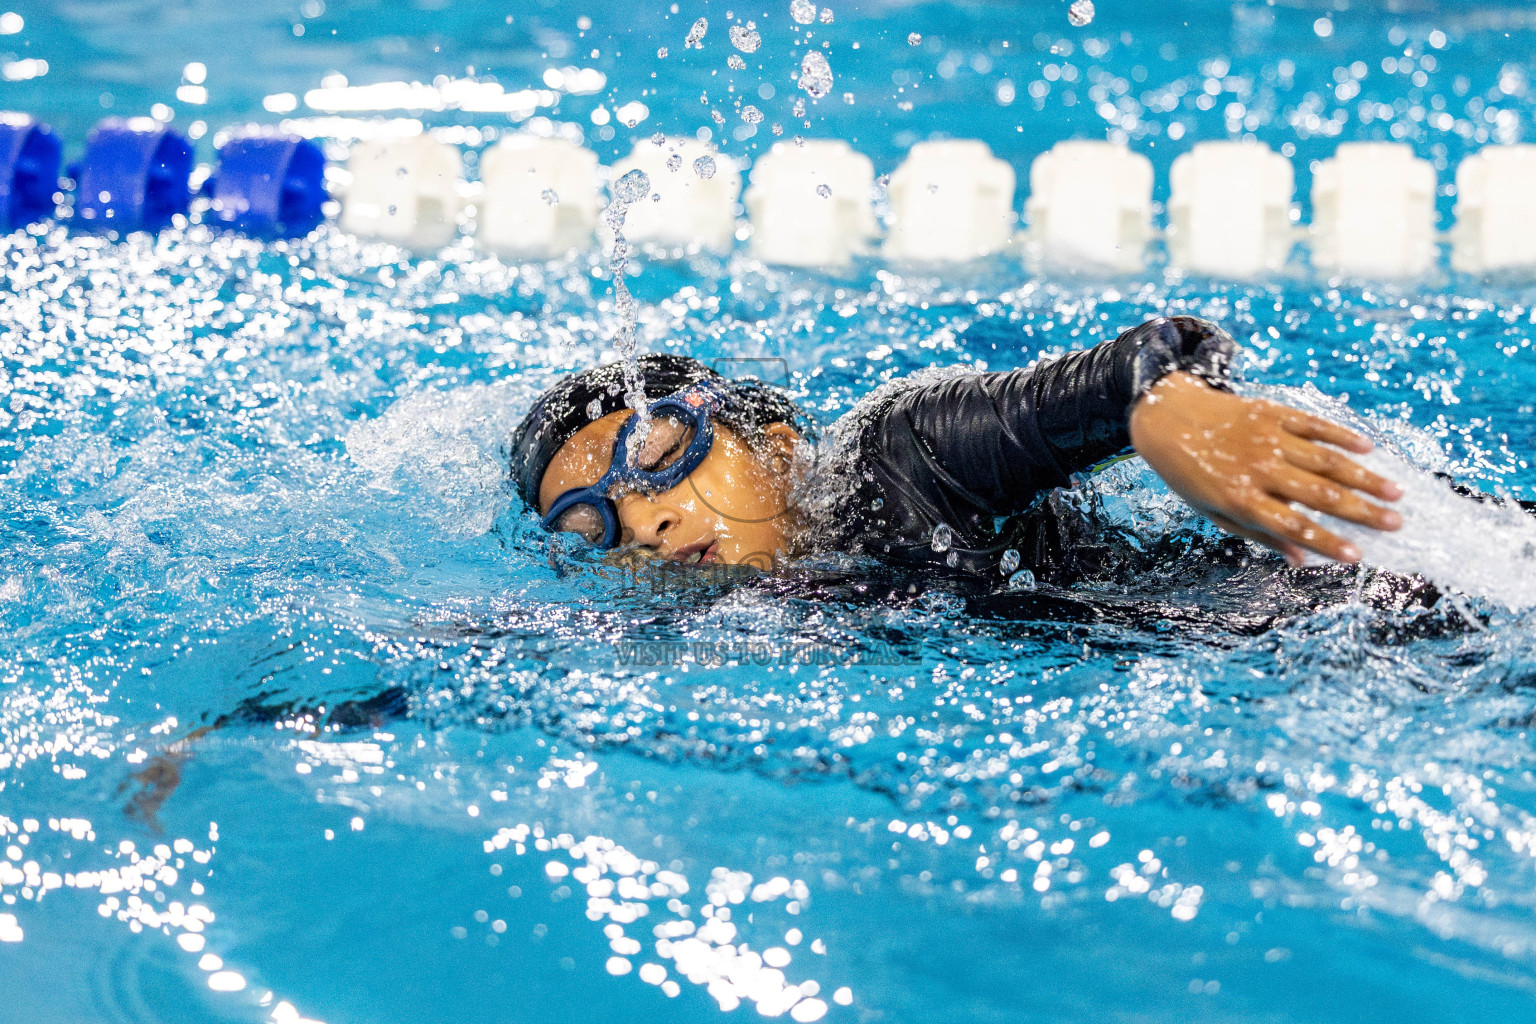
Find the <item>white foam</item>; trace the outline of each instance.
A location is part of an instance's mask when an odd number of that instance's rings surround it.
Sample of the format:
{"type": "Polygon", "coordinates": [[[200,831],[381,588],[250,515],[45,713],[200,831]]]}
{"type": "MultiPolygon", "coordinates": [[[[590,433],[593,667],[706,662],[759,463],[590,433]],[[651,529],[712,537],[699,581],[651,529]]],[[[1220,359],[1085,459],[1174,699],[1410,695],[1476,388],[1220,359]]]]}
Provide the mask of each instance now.
{"type": "Polygon", "coordinates": [[[1536,607],[1536,519],[1511,503],[1475,499],[1455,493],[1444,479],[1414,467],[1386,448],[1356,458],[1362,465],[1402,485],[1405,495],[1391,506],[1403,515],[1404,526],[1396,532],[1380,532],[1325,516],[1319,518],[1324,526],[1355,543],[1362,550],[1364,563],[1397,572],[1419,574],[1439,585],[1518,609],[1536,607]]]}
{"type": "Polygon", "coordinates": [[[506,467],[496,448],[510,434],[518,405],[507,387],[493,384],[461,386],[450,391],[424,390],[399,399],[377,418],[358,422],[346,436],[346,448],[353,462],[371,475],[373,487],[406,494],[425,516],[436,522],[451,536],[465,538],[486,534],[507,500],[506,467]]]}

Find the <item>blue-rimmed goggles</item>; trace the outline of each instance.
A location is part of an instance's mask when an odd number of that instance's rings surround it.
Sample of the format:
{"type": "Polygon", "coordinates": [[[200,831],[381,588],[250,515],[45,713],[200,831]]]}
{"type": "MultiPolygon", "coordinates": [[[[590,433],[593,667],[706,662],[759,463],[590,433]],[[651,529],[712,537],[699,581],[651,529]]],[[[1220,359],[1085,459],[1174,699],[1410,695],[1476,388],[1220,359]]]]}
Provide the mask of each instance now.
{"type": "Polygon", "coordinates": [[[615,438],[610,468],[591,486],[569,490],[558,497],[541,521],[546,530],[575,533],[605,551],[620,546],[621,526],[614,496],[633,490],[655,493],[672,489],[696,469],[708,455],[713,445],[711,415],[719,403],[715,395],[705,387],[697,386],[652,402],[647,407],[650,429],[636,444],[632,461],[627,455],[640,418],[632,416],[624,422],[615,438]]]}

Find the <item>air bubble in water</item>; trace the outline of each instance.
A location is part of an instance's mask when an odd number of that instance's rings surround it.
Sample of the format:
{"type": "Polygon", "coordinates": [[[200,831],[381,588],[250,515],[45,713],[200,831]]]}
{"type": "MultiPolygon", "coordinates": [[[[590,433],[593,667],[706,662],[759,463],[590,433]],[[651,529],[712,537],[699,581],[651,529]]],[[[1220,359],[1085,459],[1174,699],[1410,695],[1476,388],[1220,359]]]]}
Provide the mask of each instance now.
{"type": "Polygon", "coordinates": [[[820,51],[811,51],[806,53],[802,61],[798,86],[814,99],[819,99],[829,92],[833,84],[833,75],[826,57],[820,51]]]}
{"type": "Polygon", "coordinates": [[[1010,590],[1033,590],[1036,586],[1036,581],[1033,572],[1027,569],[1022,569],[1010,576],[1007,585],[1010,590]]]}
{"type": "Polygon", "coordinates": [[[744,26],[732,26],[729,31],[730,40],[735,47],[744,53],[753,53],[758,49],[761,43],[761,38],[755,27],[755,23],[750,21],[744,26]]]}
{"type": "Polygon", "coordinates": [[[684,43],[685,48],[693,48],[702,49],[702,41],[708,29],[707,18],[701,17],[691,27],[684,43]]]}
{"type": "Polygon", "coordinates": [[[915,47],[921,44],[922,40],[921,34],[914,32],[908,34],[907,40],[910,45],[915,47]]]}
{"type": "Polygon", "coordinates": [[[707,154],[699,157],[694,161],[693,166],[694,173],[701,179],[707,180],[713,177],[716,172],[716,164],[713,158],[707,154]]]}
{"type": "Polygon", "coordinates": [[[950,549],[953,537],[951,528],[947,524],[941,523],[936,525],[932,533],[931,542],[931,549],[938,553],[944,553],[950,549]]]}
{"type": "Polygon", "coordinates": [[[1000,571],[1005,575],[1009,575],[1013,574],[1020,564],[1020,553],[1015,549],[1010,549],[1005,550],[1000,563],[1000,571]]]}
{"type": "Polygon", "coordinates": [[[586,414],[590,420],[598,420],[602,415],[602,410],[603,404],[600,398],[594,398],[586,407],[586,414]]]}
{"type": "Polygon", "coordinates": [[[745,70],[746,64],[742,58],[737,54],[733,54],[728,55],[727,62],[728,66],[734,70],[745,70]]]}
{"type": "Polygon", "coordinates": [[[809,0],[791,0],[790,7],[790,12],[794,21],[801,25],[809,24],[815,19],[817,12],[816,5],[809,0]]]}
{"type": "Polygon", "coordinates": [[[669,171],[675,172],[680,169],[682,162],[682,156],[674,151],[666,160],[666,166],[669,171]]]}
{"type": "Polygon", "coordinates": [[[819,196],[823,198],[830,198],[832,191],[828,185],[823,183],[816,186],[816,191],[819,196]]]}
{"type": "Polygon", "coordinates": [[[559,199],[558,195],[553,189],[544,189],[541,194],[541,198],[547,205],[552,206],[558,205],[559,199]]]}
{"type": "Polygon", "coordinates": [[[760,123],[763,119],[763,115],[759,109],[752,105],[745,105],[739,114],[744,122],[754,125],[760,123]]]}
{"type": "Polygon", "coordinates": [[[824,8],[820,10],[819,19],[822,24],[831,24],[834,20],[834,16],[833,11],[829,8],[824,8]]]}
{"type": "Polygon", "coordinates": [[[1092,0],[1075,0],[1071,4],[1068,11],[1068,20],[1073,27],[1084,27],[1092,21],[1095,15],[1095,6],[1092,0]]]}

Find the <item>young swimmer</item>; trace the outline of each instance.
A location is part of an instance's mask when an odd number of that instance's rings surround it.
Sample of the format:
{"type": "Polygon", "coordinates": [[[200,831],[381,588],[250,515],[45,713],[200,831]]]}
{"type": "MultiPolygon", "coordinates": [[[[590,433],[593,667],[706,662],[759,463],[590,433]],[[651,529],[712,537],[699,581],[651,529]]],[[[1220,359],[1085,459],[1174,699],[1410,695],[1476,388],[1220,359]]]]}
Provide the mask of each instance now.
{"type": "Polygon", "coordinates": [[[569,376],[540,397],[513,435],[510,472],[522,498],[549,530],[575,532],[603,550],[631,545],[664,560],[748,564],[766,569],[803,554],[834,551],[982,572],[1019,567],[1071,576],[1080,535],[1056,522],[1046,497],[1074,477],[1122,454],[1138,453],[1174,492],[1225,530],[1273,548],[1297,565],[1309,551],[1340,562],[1358,562],[1360,551],[1295,509],[1292,504],[1380,530],[1399,529],[1402,517],[1380,504],[1402,496],[1399,486],[1363,468],[1340,451],[1367,453],[1370,441],[1332,422],[1276,403],[1234,395],[1227,381],[1236,343],[1212,322],[1183,316],[1151,320],[1108,342],[1021,370],[957,375],[904,387],[882,388],[831,428],[830,444],[807,456],[805,417],[778,391],[756,382],[727,380],[691,358],[650,354],[639,359],[652,427],[639,443],[616,363],[569,376]]]}

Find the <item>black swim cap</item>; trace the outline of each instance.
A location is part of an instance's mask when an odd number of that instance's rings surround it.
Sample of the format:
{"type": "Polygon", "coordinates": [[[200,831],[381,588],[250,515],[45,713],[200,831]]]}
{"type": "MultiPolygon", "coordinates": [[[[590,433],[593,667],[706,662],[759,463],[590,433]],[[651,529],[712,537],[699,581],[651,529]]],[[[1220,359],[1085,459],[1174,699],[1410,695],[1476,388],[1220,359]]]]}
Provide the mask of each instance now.
{"type": "MultiPolygon", "coordinates": [[[[626,408],[622,364],[614,363],[586,370],[565,378],[542,395],[513,433],[510,445],[510,476],[525,504],[536,509],[540,481],[558,449],[582,428],[594,420],[626,408]]],[[[770,424],[781,422],[794,426],[804,436],[810,426],[802,411],[779,390],[756,380],[731,380],[694,358],[664,353],[652,353],[639,356],[638,364],[645,394],[651,401],[677,393],[694,384],[708,381],[723,402],[715,417],[740,436],[750,440],[770,424]]]]}

